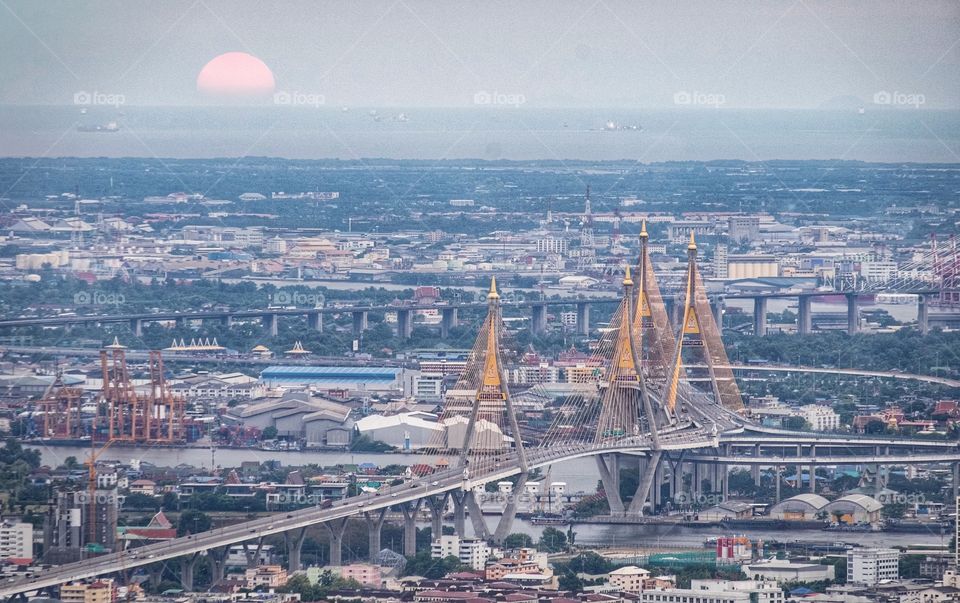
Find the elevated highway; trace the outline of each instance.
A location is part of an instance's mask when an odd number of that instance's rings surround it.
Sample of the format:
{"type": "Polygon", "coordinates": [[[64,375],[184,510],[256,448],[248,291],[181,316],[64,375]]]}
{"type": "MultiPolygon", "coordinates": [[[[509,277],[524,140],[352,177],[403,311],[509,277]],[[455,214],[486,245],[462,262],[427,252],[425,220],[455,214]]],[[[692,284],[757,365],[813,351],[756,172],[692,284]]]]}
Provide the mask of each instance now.
{"type": "MultiPolygon", "coordinates": [[[[199,554],[272,535],[282,534],[321,524],[341,525],[347,518],[373,515],[420,500],[507,479],[521,472],[514,455],[505,455],[494,469],[483,475],[465,478],[462,470],[455,468],[445,470],[395,486],[384,487],[376,493],[364,494],[339,501],[328,508],[309,508],[252,520],[123,552],[104,555],[52,568],[36,576],[0,584],[0,597],[5,598],[55,587],[67,582],[130,570],[178,558],[195,559],[199,554]]],[[[818,465],[864,463],[960,463],[960,446],[954,442],[921,442],[882,437],[851,438],[846,436],[737,427],[728,433],[712,434],[706,427],[690,422],[663,429],[660,433],[660,449],[687,462],[718,463],[729,465],[818,465]],[[766,455],[718,454],[714,452],[728,445],[743,444],[767,446],[780,443],[792,445],[836,447],[852,446],[882,447],[882,453],[838,455],[766,455]],[[886,447],[895,447],[904,451],[888,453],[886,447]],[[909,447],[917,448],[917,453],[906,452],[909,447]]],[[[618,454],[641,457],[651,452],[650,436],[643,435],[606,445],[571,443],[556,447],[527,450],[528,466],[533,469],[584,457],[618,454]]]]}

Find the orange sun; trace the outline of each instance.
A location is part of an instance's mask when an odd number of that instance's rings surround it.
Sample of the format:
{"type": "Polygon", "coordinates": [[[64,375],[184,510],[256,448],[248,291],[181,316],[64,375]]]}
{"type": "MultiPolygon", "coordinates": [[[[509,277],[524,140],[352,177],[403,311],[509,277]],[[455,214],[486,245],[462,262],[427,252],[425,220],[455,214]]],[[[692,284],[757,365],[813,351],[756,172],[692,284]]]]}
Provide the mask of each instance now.
{"type": "Polygon", "coordinates": [[[263,61],[249,54],[241,52],[228,52],[214,58],[205,65],[197,77],[197,90],[205,95],[226,99],[240,99],[266,96],[273,93],[275,86],[274,75],[263,61]]]}

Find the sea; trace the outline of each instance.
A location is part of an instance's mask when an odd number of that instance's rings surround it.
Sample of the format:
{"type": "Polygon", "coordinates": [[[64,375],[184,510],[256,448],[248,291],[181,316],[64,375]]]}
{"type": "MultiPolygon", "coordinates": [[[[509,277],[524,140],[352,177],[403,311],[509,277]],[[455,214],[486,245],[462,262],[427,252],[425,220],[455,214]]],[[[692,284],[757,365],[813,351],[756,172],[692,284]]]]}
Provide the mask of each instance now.
{"type": "Polygon", "coordinates": [[[960,163],[960,112],[907,107],[892,108],[878,105],[840,110],[745,110],[729,108],[621,109],[540,109],[528,106],[484,106],[473,108],[389,108],[276,105],[252,107],[163,107],[95,105],[83,108],[75,106],[0,106],[0,157],[126,157],[193,158],[256,156],[301,159],[349,159],[382,158],[444,160],[628,160],[642,163],[734,159],[753,161],[817,159],[899,163],[960,163]]]}

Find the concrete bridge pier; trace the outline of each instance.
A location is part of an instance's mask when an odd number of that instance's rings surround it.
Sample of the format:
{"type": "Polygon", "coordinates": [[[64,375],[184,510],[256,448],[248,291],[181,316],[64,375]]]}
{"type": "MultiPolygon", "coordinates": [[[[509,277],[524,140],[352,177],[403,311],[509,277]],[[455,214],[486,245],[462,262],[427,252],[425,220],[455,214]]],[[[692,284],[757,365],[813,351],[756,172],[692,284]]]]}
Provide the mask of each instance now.
{"type": "Polygon", "coordinates": [[[148,567],[148,577],[150,585],[155,589],[160,585],[162,581],[163,569],[163,565],[155,564],[148,567]]]}
{"type": "Polygon", "coordinates": [[[301,570],[301,557],[303,544],[305,540],[307,529],[305,528],[295,529],[284,533],[284,538],[288,559],[288,572],[291,573],[301,570]]]}
{"type": "Polygon", "coordinates": [[[952,463],[952,477],[953,499],[955,502],[960,496],[960,463],[952,463]]]}
{"type": "Polygon", "coordinates": [[[483,517],[482,511],[473,491],[471,490],[466,493],[464,503],[473,527],[475,537],[485,540],[490,540],[490,535],[488,527],[483,517]]]}
{"type": "Polygon", "coordinates": [[[756,486],[761,486],[761,469],[760,465],[752,465],[751,470],[753,479],[756,486]]]}
{"type": "Polygon", "coordinates": [[[542,304],[536,304],[531,306],[531,330],[533,334],[541,334],[546,331],[547,319],[547,306],[542,304]]]}
{"type": "Polygon", "coordinates": [[[918,296],[918,313],[917,322],[919,331],[924,335],[929,334],[929,316],[928,312],[929,308],[929,301],[928,296],[922,294],[918,296]]]}
{"type": "Polygon", "coordinates": [[[314,312],[309,312],[307,315],[307,326],[309,330],[317,331],[322,332],[324,326],[323,321],[323,317],[322,313],[316,311],[314,312]]]}
{"type": "Polygon", "coordinates": [[[185,318],[179,317],[174,319],[175,328],[181,328],[185,326],[186,322],[185,318]]]}
{"type": "Polygon", "coordinates": [[[458,326],[458,312],[457,308],[444,308],[441,312],[441,321],[440,325],[441,329],[441,337],[445,339],[449,337],[451,328],[458,326]]]}
{"type": "Polygon", "coordinates": [[[368,317],[366,311],[352,311],[353,329],[353,333],[355,337],[359,337],[362,333],[362,332],[368,328],[368,317]]]}
{"type": "Polygon", "coordinates": [[[723,499],[726,502],[729,498],[729,467],[724,463],[721,470],[722,474],[722,482],[721,491],[723,499]]]}
{"type": "Polygon", "coordinates": [[[806,295],[801,295],[798,299],[798,333],[801,335],[808,335],[812,333],[812,296],[806,295]]]}
{"type": "Polygon", "coordinates": [[[396,310],[397,320],[397,334],[400,339],[409,339],[411,336],[413,327],[412,314],[410,310],[396,310]]]}
{"type": "Polygon", "coordinates": [[[610,508],[611,515],[623,515],[625,511],[624,505],[619,492],[619,457],[615,452],[614,454],[600,455],[595,456],[598,469],[604,489],[610,508]]]}
{"type": "Polygon", "coordinates": [[[142,319],[131,319],[130,324],[130,328],[133,334],[137,337],[142,337],[142,329],[143,323],[142,319]]]}
{"type": "Polygon", "coordinates": [[[466,516],[466,504],[467,492],[459,491],[452,491],[451,498],[454,509],[454,528],[457,535],[461,538],[466,538],[465,526],[466,516]]]}
{"type": "Polygon", "coordinates": [[[655,470],[653,497],[652,503],[654,510],[658,510],[662,507],[663,503],[664,466],[662,463],[658,463],[655,470]]]}
{"type": "MultiPolygon", "coordinates": [[[[638,486],[627,511],[629,515],[642,516],[645,505],[649,498],[651,490],[655,483],[660,467],[660,463],[662,455],[662,451],[657,450],[651,452],[649,459],[642,459],[640,463],[640,468],[638,486]]],[[[655,501],[651,500],[651,507],[655,507],[655,501]]]]}
{"type": "Polygon", "coordinates": [[[181,585],[185,591],[190,592],[193,590],[194,580],[194,569],[199,556],[199,551],[182,557],[180,558],[181,562],[181,570],[180,579],[181,585]]]}
{"type": "Polygon", "coordinates": [[[724,298],[721,296],[715,296],[710,300],[712,309],[714,313],[714,319],[717,326],[718,332],[722,333],[723,329],[723,318],[725,306],[724,298]]]}
{"type": "Polygon", "coordinates": [[[503,541],[511,532],[513,522],[516,516],[518,499],[525,491],[528,475],[522,472],[518,477],[517,483],[510,494],[502,516],[494,532],[494,541],[498,544],[502,544],[503,541]]]}
{"type": "Polygon", "coordinates": [[[404,518],[403,527],[403,554],[408,557],[416,555],[416,519],[424,499],[418,499],[418,500],[405,503],[400,506],[404,518]]]}
{"type": "Polygon", "coordinates": [[[763,336],[766,334],[767,306],[767,299],[764,297],[754,297],[754,335],[759,336],[763,336]]]}
{"type": "Polygon", "coordinates": [[[781,466],[777,465],[775,469],[776,495],[775,493],[775,503],[781,503],[781,483],[782,479],[781,470],[781,466]]]}
{"type": "Polygon", "coordinates": [[[232,324],[233,320],[231,316],[229,315],[223,315],[219,318],[221,326],[230,327],[232,324]]]}
{"type": "Polygon", "coordinates": [[[208,555],[211,565],[211,586],[215,586],[219,584],[224,580],[226,568],[226,560],[230,546],[224,546],[222,547],[216,547],[208,550],[208,555]]]}
{"type": "Polygon", "coordinates": [[[434,496],[425,498],[431,514],[431,535],[432,539],[437,539],[442,533],[443,515],[447,502],[448,493],[444,493],[438,497],[434,496]]]}
{"type": "Polygon", "coordinates": [[[242,546],[248,569],[249,568],[254,568],[258,566],[264,540],[263,537],[257,538],[257,544],[256,548],[251,550],[247,542],[243,542],[242,546]]]}
{"type": "Polygon", "coordinates": [[[810,492],[812,493],[816,493],[817,484],[816,483],[816,464],[811,464],[809,468],[810,492]]]}
{"type": "Polygon", "coordinates": [[[342,542],[344,533],[349,520],[348,516],[342,518],[333,520],[324,524],[330,532],[330,540],[329,565],[336,567],[342,565],[342,542]]]}
{"type": "Polygon", "coordinates": [[[859,329],[859,312],[858,297],[856,293],[846,293],[847,305],[847,320],[848,326],[847,330],[849,335],[854,335],[858,333],[859,329]]]}
{"type": "Polygon", "coordinates": [[[264,328],[270,336],[275,337],[278,335],[278,316],[275,314],[264,314],[262,317],[262,323],[264,328]]]}
{"type": "Polygon", "coordinates": [[[590,304],[588,303],[582,302],[577,304],[576,308],[577,316],[577,333],[585,336],[590,334],[590,304]]]}
{"type": "Polygon", "coordinates": [[[370,563],[375,563],[381,548],[381,539],[382,529],[388,508],[385,507],[377,511],[367,512],[364,513],[368,529],[369,545],[368,550],[370,563]]]}

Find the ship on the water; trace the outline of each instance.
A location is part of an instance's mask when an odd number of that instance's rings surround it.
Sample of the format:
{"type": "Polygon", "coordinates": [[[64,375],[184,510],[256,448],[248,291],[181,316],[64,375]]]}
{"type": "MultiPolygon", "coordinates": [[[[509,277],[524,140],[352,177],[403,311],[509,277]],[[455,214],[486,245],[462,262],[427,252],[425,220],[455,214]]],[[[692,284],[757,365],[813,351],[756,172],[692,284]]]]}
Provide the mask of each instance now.
{"type": "Polygon", "coordinates": [[[116,121],[112,121],[105,124],[96,124],[92,125],[82,124],[78,124],[77,131],[82,132],[116,132],[120,131],[120,126],[116,121]]]}

